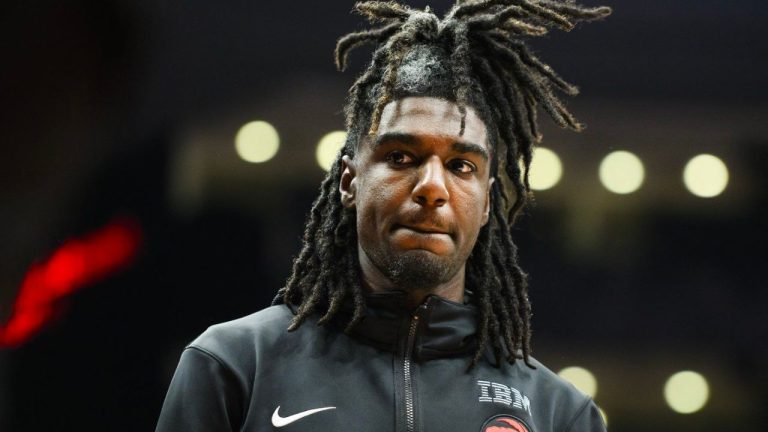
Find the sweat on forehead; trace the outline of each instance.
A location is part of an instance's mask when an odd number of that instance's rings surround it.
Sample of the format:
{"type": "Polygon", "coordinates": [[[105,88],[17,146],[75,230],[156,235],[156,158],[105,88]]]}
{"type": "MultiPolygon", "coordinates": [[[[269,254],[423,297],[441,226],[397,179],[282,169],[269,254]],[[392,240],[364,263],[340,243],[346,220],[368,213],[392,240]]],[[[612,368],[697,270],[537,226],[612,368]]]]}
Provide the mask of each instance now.
{"type": "MultiPolygon", "coordinates": [[[[462,118],[462,114],[455,102],[432,96],[410,96],[401,99],[397,99],[388,103],[383,109],[377,136],[386,131],[397,131],[401,128],[406,128],[426,135],[441,136],[454,136],[458,134],[462,118]]],[[[471,106],[466,108],[466,124],[463,139],[488,147],[486,125],[482,120],[471,106]]]]}

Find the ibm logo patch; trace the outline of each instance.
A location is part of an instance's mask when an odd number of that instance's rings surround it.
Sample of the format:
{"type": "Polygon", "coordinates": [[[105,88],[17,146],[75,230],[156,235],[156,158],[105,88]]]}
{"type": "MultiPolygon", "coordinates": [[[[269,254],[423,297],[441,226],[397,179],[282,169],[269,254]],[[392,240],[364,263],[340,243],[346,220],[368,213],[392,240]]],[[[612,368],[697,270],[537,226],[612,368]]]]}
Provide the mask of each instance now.
{"type": "Polygon", "coordinates": [[[531,415],[530,402],[528,397],[523,395],[519,390],[502,384],[486,381],[477,381],[480,391],[479,402],[484,402],[499,403],[526,411],[531,415]]]}

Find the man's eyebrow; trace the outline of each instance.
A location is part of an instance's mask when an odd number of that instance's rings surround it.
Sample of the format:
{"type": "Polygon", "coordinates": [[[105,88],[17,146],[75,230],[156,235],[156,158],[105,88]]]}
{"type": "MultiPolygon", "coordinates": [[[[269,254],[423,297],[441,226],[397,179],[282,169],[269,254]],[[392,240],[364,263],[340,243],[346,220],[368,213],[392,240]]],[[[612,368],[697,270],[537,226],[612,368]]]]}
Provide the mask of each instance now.
{"type": "MultiPolygon", "coordinates": [[[[375,138],[372,144],[372,148],[374,149],[382,145],[392,142],[402,143],[411,146],[416,146],[420,144],[420,139],[416,136],[411,134],[399,132],[387,132],[375,138]]],[[[469,142],[454,142],[451,147],[454,152],[461,153],[470,153],[478,155],[487,161],[490,157],[487,149],[483,146],[469,142]]]]}
{"type": "Polygon", "coordinates": [[[392,142],[397,142],[412,146],[418,145],[420,143],[419,139],[415,136],[410,134],[399,132],[388,132],[375,137],[372,144],[372,150],[384,144],[392,142]]]}
{"type": "Polygon", "coordinates": [[[481,157],[488,162],[489,158],[489,154],[485,147],[474,143],[466,142],[456,142],[452,144],[452,150],[459,153],[472,153],[477,155],[481,157]]]}

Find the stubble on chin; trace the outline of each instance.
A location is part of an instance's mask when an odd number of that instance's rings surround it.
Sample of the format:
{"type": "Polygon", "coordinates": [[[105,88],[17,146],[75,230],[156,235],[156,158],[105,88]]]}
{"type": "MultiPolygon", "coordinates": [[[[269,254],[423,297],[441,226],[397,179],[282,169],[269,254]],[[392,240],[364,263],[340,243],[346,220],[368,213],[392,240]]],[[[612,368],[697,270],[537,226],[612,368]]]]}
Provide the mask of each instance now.
{"type": "Polygon", "coordinates": [[[397,288],[407,291],[423,290],[435,287],[450,280],[458,269],[454,269],[446,260],[430,252],[422,250],[413,250],[396,254],[386,257],[378,257],[384,262],[375,263],[384,274],[397,288]]]}

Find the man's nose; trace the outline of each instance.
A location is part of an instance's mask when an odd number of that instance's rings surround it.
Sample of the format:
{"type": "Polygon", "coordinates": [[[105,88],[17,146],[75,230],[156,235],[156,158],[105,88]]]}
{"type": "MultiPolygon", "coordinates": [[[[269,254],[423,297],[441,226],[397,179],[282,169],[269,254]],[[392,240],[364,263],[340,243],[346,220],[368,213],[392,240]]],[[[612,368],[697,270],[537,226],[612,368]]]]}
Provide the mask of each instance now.
{"type": "Polygon", "coordinates": [[[446,184],[446,171],[440,158],[436,156],[432,156],[425,161],[419,168],[419,177],[418,182],[412,192],[412,199],[417,203],[424,206],[430,206],[439,207],[444,205],[449,200],[449,193],[446,184]]]}

